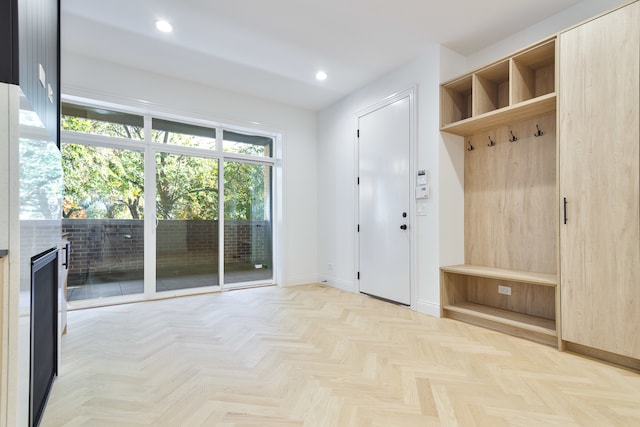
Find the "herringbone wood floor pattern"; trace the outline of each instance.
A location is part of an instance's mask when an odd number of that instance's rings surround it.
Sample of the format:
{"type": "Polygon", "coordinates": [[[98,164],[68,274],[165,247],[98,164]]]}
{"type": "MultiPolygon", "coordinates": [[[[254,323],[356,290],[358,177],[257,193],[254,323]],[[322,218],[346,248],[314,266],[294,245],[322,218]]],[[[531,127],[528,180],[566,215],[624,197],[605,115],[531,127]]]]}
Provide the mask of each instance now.
{"type": "Polygon", "coordinates": [[[69,331],[63,341],[61,376],[57,379],[41,426],[414,426],[466,426],[545,425],[572,426],[640,425],[640,375],[535,343],[451,320],[430,317],[388,303],[319,285],[290,288],[270,287],[70,312],[69,331]]]}

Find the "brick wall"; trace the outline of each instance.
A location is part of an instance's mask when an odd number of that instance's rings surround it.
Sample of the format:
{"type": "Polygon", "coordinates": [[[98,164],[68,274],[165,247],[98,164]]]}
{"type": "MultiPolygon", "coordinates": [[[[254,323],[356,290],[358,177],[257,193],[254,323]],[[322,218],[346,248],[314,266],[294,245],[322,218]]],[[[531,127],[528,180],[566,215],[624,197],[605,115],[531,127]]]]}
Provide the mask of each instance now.
{"type": "MultiPolygon", "coordinates": [[[[71,243],[69,279],[69,285],[83,284],[89,275],[104,274],[125,276],[129,279],[142,277],[144,262],[144,220],[92,219],[63,219],[62,224],[63,232],[71,243]]],[[[156,235],[156,251],[157,265],[159,269],[166,269],[190,267],[195,271],[197,266],[216,267],[218,258],[218,221],[182,220],[164,220],[159,222],[156,235]]],[[[228,269],[254,264],[272,265],[270,223],[266,221],[225,221],[225,264],[228,269]]]]}
{"type": "Polygon", "coordinates": [[[83,284],[89,275],[102,274],[122,274],[126,272],[135,277],[136,273],[140,278],[143,270],[143,261],[144,229],[142,220],[113,220],[91,219],[62,219],[62,231],[71,244],[70,248],[69,285],[83,284]]]}
{"type": "Polygon", "coordinates": [[[225,236],[226,236],[224,248],[225,252],[225,263],[228,267],[233,264],[262,264],[272,268],[272,256],[271,252],[272,248],[270,223],[266,221],[233,221],[227,220],[225,223],[225,236]]]}

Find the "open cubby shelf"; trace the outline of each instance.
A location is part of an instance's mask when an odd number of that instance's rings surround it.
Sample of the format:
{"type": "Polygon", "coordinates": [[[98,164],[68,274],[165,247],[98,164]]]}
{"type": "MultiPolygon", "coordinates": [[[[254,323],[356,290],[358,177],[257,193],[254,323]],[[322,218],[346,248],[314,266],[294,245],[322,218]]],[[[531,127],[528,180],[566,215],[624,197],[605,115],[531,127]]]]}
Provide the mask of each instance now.
{"type": "Polygon", "coordinates": [[[557,345],[558,334],[555,317],[555,297],[557,282],[557,275],[470,265],[456,265],[441,268],[442,298],[442,315],[446,317],[482,326],[551,345],[557,345]],[[508,296],[499,294],[498,290],[500,286],[508,287],[512,294],[508,296]]]}
{"type": "Polygon", "coordinates": [[[481,131],[497,127],[505,123],[516,122],[534,116],[553,111],[556,109],[556,93],[551,93],[511,106],[506,107],[462,120],[443,126],[440,130],[446,132],[464,136],[469,136],[481,131]]]}
{"type": "Polygon", "coordinates": [[[465,264],[441,267],[441,312],[443,316],[489,328],[555,346],[559,345],[558,278],[557,267],[557,152],[556,129],[556,39],[552,38],[447,83],[441,85],[441,131],[465,136],[464,185],[464,218],[465,264]]]}
{"type": "Polygon", "coordinates": [[[467,136],[479,131],[554,110],[556,105],[555,86],[555,58],[556,42],[553,38],[498,62],[442,85],[441,92],[441,131],[467,136]]]}

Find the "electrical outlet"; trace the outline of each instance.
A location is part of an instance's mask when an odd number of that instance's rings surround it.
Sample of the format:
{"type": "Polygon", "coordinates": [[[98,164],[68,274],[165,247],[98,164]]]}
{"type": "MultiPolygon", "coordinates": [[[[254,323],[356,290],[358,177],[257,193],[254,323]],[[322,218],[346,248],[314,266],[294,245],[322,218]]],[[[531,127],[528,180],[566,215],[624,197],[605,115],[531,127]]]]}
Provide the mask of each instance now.
{"type": "Polygon", "coordinates": [[[499,286],[498,289],[498,293],[501,294],[510,296],[511,294],[511,287],[505,286],[499,286]]]}
{"type": "Polygon", "coordinates": [[[333,271],[333,264],[329,263],[327,267],[328,269],[328,271],[333,271]]]}

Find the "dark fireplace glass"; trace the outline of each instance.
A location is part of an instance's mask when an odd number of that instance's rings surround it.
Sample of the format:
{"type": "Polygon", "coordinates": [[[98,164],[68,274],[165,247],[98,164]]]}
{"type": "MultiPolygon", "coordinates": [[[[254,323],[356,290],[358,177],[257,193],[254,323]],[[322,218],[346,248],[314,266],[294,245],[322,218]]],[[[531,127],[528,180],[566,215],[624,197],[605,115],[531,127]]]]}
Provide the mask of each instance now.
{"type": "Polygon", "coordinates": [[[57,315],[58,303],[57,299],[58,277],[58,250],[54,248],[32,258],[31,267],[31,356],[30,375],[30,426],[37,426],[42,416],[53,381],[57,373],[57,315]]]}

